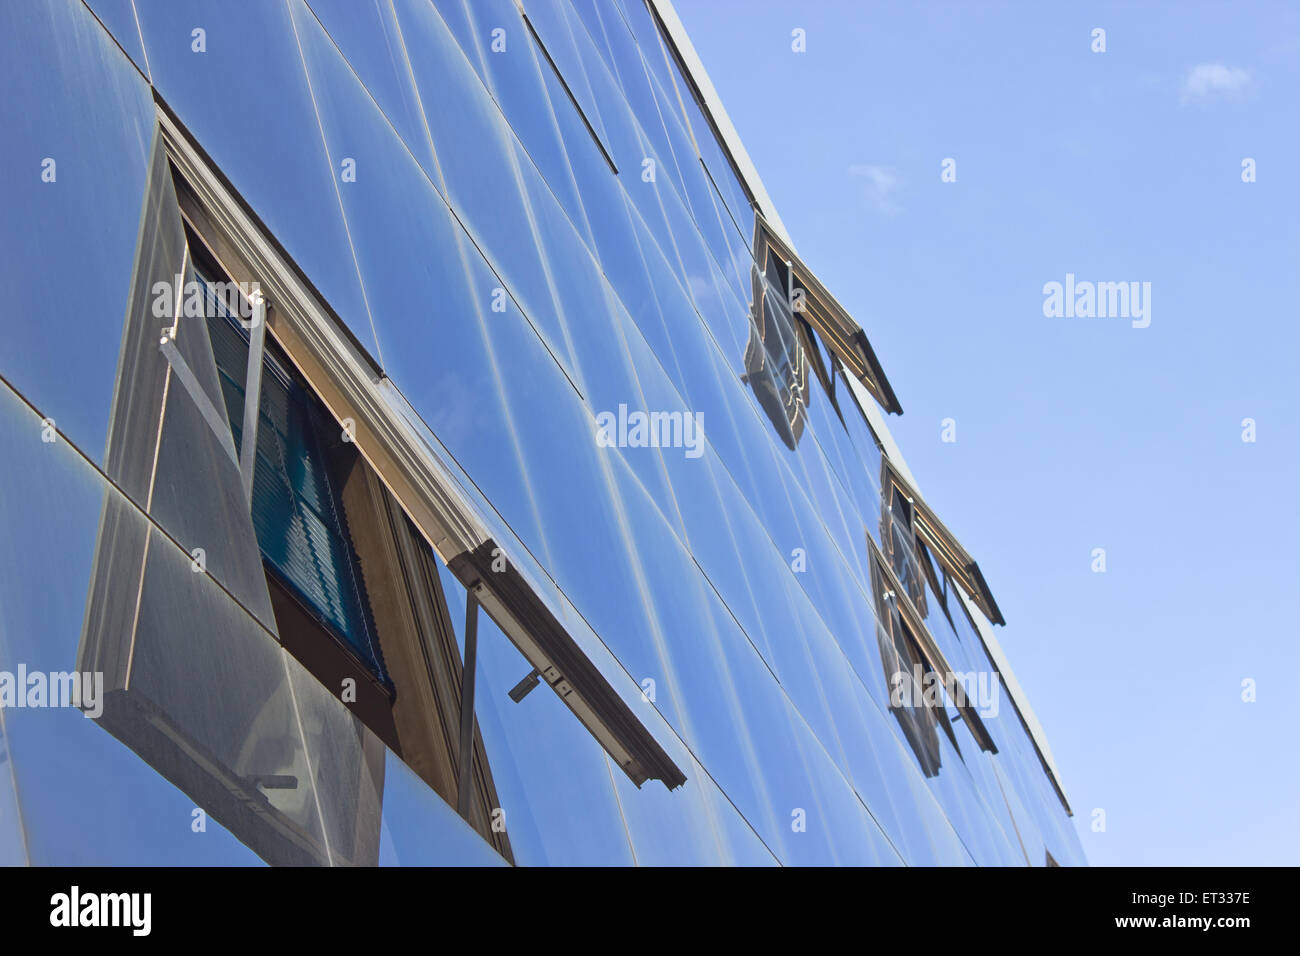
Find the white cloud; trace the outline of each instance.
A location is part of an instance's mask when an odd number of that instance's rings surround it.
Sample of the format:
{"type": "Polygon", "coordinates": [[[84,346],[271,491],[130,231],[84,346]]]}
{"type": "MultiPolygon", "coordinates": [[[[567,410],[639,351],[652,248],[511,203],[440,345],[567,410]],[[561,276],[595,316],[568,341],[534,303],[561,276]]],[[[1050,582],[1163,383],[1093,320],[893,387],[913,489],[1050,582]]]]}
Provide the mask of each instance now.
{"type": "Polygon", "coordinates": [[[1219,95],[1229,96],[1241,93],[1248,87],[1251,81],[1250,74],[1242,68],[1226,66],[1222,64],[1199,64],[1190,70],[1185,81],[1183,91],[1183,101],[1204,100],[1219,95]]]}
{"type": "Polygon", "coordinates": [[[863,194],[880,212],[891,215],[900,211],[901,207],[896,200],[902,183],[892,169],[883,166],[866,164],[854,164],[847,169],[850,175],[859,179],[863,184],[863,194]]]}

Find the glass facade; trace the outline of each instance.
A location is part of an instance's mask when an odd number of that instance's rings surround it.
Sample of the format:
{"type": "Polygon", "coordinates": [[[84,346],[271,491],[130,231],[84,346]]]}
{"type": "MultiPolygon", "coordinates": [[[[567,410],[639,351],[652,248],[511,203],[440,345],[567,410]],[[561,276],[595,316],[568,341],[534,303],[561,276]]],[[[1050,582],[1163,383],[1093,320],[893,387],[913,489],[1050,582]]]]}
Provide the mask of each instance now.
{"type": "Polygon", "coordinates": [[[1003,683],[988,643],[1000,615],[977,569],[882,451],[885,413],[900,410],[867,337],[799,259],[739,165],[655,0],[491,0],[37,0],[0,5],[6,285],[11,291],[0,348],[1,683],[0,861],[40,864],[471,864],[1012,865],[1085,862],[1037,728],[1003,683]],[[268,296],[263,331],[218,317],[207,282],[259,283],[268,296]],[[257,421],[252,485],[242,485],[243,428],[257,421]],[[59,674],[85,684],[73,706],[57,706],[59,674]]]}

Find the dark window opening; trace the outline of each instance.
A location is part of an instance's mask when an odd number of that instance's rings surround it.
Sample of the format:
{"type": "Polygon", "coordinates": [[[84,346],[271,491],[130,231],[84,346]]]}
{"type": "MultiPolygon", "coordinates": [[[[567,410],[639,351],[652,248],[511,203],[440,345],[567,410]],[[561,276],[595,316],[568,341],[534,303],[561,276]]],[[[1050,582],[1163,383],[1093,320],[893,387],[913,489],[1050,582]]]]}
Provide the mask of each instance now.
{"type": "MultiPolygon", "coordinates": [[[[268,574],[277,615],[304,616],[347,649],[375,682],[391,692],[391,682],[386,673],[340,493],[338,476],[357,454],[343,439],[343,433],[272,342],[266,345],[262,377],[252,504],[254,528],[268,574]]],[[[245,376],[249,355],[249,334],[213,291],[214,279],[199,273],[208,290],[210,338],[236,448],[242,446],[245,376]]],[[[296,632],[307,622],[294,620],[296,632]]]]}
{"type": "MultiPolygon", "coordinates": [[[[285,649],[451,806],[462,806],[460,783],[461,692],[463,663],[431,547],[286,352],[268,333],[264,342],[251,511],[279,640],[285,649]]],[[[235,448],[241,449],[250,334],[213,289],[230,280],[202,239],[187,229],[198,278],[208,286],[210,308],[206,322],[235,448]]],[[[508,837],[492,820],[498,800],[478,727],[473,731],[467,819],[506,859],[512,859],[508,837]]]]}
{"type": "Polygon", "coordinates": [[[799,338],[814,375],[820,383],[832,407],[843,426],[847,429],[836,391],[836,378],[842,371],[842,366],[832,353],[827,352],[823,343],[812,327],[801,315],[795,314],[794,318],[799,338]]]}
{"type": "Polygon", "coordinates": [[[926,776],[935,776],[941,767],[937,731],[941,728],[961,757],[947,707],[953,705],[981,750],[997,753],[997,749],[971,701],[959,693],[953,700],[955,673],[927,628],[920,612],[891,566],[890,559],[877,548],[874,541],[867,535],[878,642],[890,697],[889,707],[926,776]]]}
{"type": "Polygon", "coordinates": [[[955,632],[955,626],[949,606],[948,578],[946,574],[941,574],[936,570],[928,548],[921,540],[914,538],[914,555],[929,586],[929,593],[933,595],[946,619],[955,632]]]}

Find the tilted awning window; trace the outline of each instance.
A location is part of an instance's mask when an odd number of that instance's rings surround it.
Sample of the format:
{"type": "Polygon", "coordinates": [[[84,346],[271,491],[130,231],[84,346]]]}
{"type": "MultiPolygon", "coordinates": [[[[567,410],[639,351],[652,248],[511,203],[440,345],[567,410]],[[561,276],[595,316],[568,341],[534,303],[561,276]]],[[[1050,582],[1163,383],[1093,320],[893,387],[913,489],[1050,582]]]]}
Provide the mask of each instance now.
{"type": "MultiPolygon", "coordinates": [[[[913,640],[928,670],[947,680],[956,674],[926,626],[922,617],[885,558],[869,535],[865,535],[873,563],[873,586],[882,589],[876,596],[878,606],[887,606],[892,613],[896,612],[907,633],[913,640]]],[[[967,698],[953,701],[972,735],[982,750],[997,753],[997,748],[975,708],[967,698]]]]}
{"type": "Polygon", "coordinates": [[[808,355],[811,349],[790,308],[788,270],[770,249],[760,271],[756,266],[752,271],[753,301],[749,340],[746,349],[744,382],[752,388],[759,403],[787,447],[795,449],[803,433],[808,402],[808,355]]]}
{"type": "Polygon", "coordinates": [[[958,749],[944,708],[925,706],[922,674],[931,669],[920,651],[918,642],[903,622],[894,594],[878,565],[873,560],[871,570],[871,582],[877,621],[877,638],[883,670],[889,689],[889,710],[898,722],[906,742],[916,758],[923,774],[929,778],[938,774],[942,765],[942,756],[937,734],[940,725],[958,749]]]}
{"type": "Polygon", "coordinates": [[[918,539],[926,545],[948,575],[962,587],[993,624],[1004,625],[1005,621],[976,562],[962,547],[915,490],[901,475],[887,457],[882,456],[881,490],[883,503],[893,500],[896,491],[908,504],[910,523],[918,539]]]}
{"type": "Polygon", "coordinates": [[[631,678],[594,662],[525,576],[518,572],[513,553],[523,546],[490,534],[492,508],[448,455],[437,453],[433,437],[395,391],[378,366],[245,205],[216,172],[165,107],[158,116],[170,160],[178,175],[178,201],[188,223],[221,255],[224,268],[234,282],[257,282],[273,307],[267,313],[266,330],[335,422],[349,422],[350,442],[369,465],[420,534],[563,701],[638,787],[650,778],[660,780],[669,790],[682,786],[687,779],[644,720],[627,705],[613,682],[631,678]],[[492,566],[498,552],[507,562],[500,572],[492,566]]]}
{"type": "Polygon", "coordinates": [[[761,214],[755,213],[754,260],[758,263],[767,263],[770,256],[785,264],[788,271],[788,296],[793,314],[816,331],[829,350],[842,365],[847,374],[851,374],[861,382],[887,412],[901,414],[902,408],[862,329],[843,308],[801,260],[775,232],[761,214]]]}

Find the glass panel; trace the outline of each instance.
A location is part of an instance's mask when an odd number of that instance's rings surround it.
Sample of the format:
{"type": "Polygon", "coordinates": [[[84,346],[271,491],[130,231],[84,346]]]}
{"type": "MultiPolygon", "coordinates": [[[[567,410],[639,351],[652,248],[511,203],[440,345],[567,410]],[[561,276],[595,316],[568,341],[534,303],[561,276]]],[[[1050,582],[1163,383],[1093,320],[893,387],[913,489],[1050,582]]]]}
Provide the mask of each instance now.
{"type": "MultiPolygon", "coordinates": [[[[147,523],[64,442],[42,443],[39,419],[9,389],[0,387],[0,439],[9,451],[0,494],[0,536],[23,560],[10,562],[0,581],[0,669],[12,679],[23,672],[27,691],[38,673],[44,676],[45,694],[6,701],[2,715],[7,748],[6,783],[12,772],[28,858],[36,865],[249,865],[260,861],[210,814],[196,815],[199,806],[104,729],[111,713],[109,676],[87,664],[84,630],[88,597],[96,577],[96,551],[106,507],[116,504],[130,529],[117,539],[141,538],[147,523]],[[72,705],[68,693],[56,693],[48,675],[89,674],[81,700],[92,720],[72,705]]],[[[195,635],[195,615],[236,607],[208,577],[192,572],[189,556],[170,543],[149,552],[151,561],[182,572],[178,582],[219,598],[206,607],[180,596],[182,612],[166,622],[168,635],[196,640],[210,635],[207,625],[195,635]]],[[[191,659],[188,676],[176,680],[176,690],[194,697],[248,698],[255,691],[248,680],[203,670],[201,661],[191,659]]],[[[269,636],[264,644],[266,658],[278,669],[281,653],[269,636]]],[[[225,733],[236,731],[227,718],[214,722],[225,733]]]]}
{"type": "Polygon", "coordinates": [[[283,651],[211,575],[197,572],[189,556],[125,500],[64,442],[41,442],[39,420],[11,391],[0,386],[0,439],[23,466],[5,471],[0,494],[0,535],[25,557],[0,578],[0,694],[6,694],[0,720],[6,761],[0,793],[0,859],[27,858],[40,865],[257,865],[261,855],[277,862],[502,864],[500,857],[364,728],[342,703],[283,651]],[[129,690],[117,679],[123,673],[107,653],[115,617],[111,601],[123,588],[109,587],[120,559],[142,543],[148,554],[126,563],[145,570],[141,586],[131,589],[129,690]],[[15,675],[23,675],[21,701],[13,696],[15,675]],[[21,822],[21,847],[15,841],[14,822],[21,822]]]}
{"type": "MultiPolygon", "coordinates": [[[[456,213],[558,362],[567,369],[571,367],[562,321],[556,309],[524,187],[513,135],[462,51],[431,4],[405,5],[397,11],[432,138],[443,191],[456,213]]],[[[530,162],[527,171],[536,175],[530,162]]]]}
{"type": "Polygon", "coordinates": [[[484,70],[469,14],[468,6],[464,0],[399,0],[404,3],[417,2],[432,2],[446,27],[453,36],[473,68],[482,78],[484,70]]]}
{"type": "Polygon", "coordinates": [[[613,180],[607,165],[592,147],[589,134],[566,97],[557,87],[551,67],[543,61],[512,0],[476,0],[468,9],[474,24],[473,35],[477,56],[485,66],[485,81],[516,136],[579,230],[585,234],[583,203],[575,182],[575,171],[570,164],[570,152],[575,165],[588,164],[602,180],[613,180]]]}
{"type": "Polygon", "coordinates": [[[0,372],[85,452],[99,460],[106,443],[116,363],[131,282],[154,128],[154,108],[147,83],[83,4],[63,1],[44,5],[0,3],[0,125],[5,131],[0,167],[0,205],[10,226],[0,257],[9,320],[0,339],[0,372]],[[73,334],[51,334],[51,325],[72,316],[85,316],[73,334]]]}
{"type": "MultiPolygon", "coordinates": [[[[532,667],[482,610],[478,619],[478,666],[475,708],[516,862],[522,865],[616,865],[633,863],[628,836],[619,811],[612,775],[623,773],[607,765],[603,749],[553,691],[541,685],[516,704],[507,694],[532,667]]],[[[465,619],[465,590],[440,563],[450,613],[463,643],[461,624],[465,619]]],[[[662,788],[656,781],[644,786],[662,788]]]]}
{"type": "Polygon", "coordinates": [[[636,863],[643,866],[725,865],[730,866],[772,866],[780,863],[741,815],[710,779],[702,766],[693,762],[684,767],[689,781],[681,791],[669,792],[663,788],[647,787],[637,790],[623,773],[613,770],[620,803],[632,842],[636,863]]]}
{"type": "Polygon", "coordinates": [[[649,71],[662,89],[668,88],[669,78],[668,54],[661,40],[658,29],[644,0],[616,0],[622,7],[624,19],[635,38],[649,71]]]}
{"type": "MultiPolygon", "coordinates": [[[[525,13],[540,37],[555,67],[607,151],[610,141],[596,103],[582,59],[568,22],[568,0],[529,0],[524,6],[525,13]]],[[[558,101],[555,108],[560,109],[558,101]]]]}
{"type": "MultiPolygon", "coordinates": [[[[665,72],[675,86],[663,86],[660,95],[679,90],[682,103],[693,134],[693,142],[697,146],[714,184],[724,198],[730,222],[747,241],[752,233],[754,214],[731,164],[725,157],[714,133],[687,84],[675,59],[668,57],[670,66],[665,72]]],[[[681,110],[673,114],[671,121],[674,125],[681,124],[681,110]]],[[[686,132],[675,133],[671,129],[669,133],[680,138],[686,132]]],[[[692,192],[693,206],[696,193],[692,192]]],[[[724,219],[724,227],[730,223],[724,219]]],[[[657,82],[665,83],[661,77],[657,82]]]]}
{"type": "Polygon", "coordinates": [[[646,156],[653,156],[671,162],[669,146],[659,116],[659,106],[654,97],[647,70],[641,54],[620,15],[613,7],[601,4],[599,13],[605,26],[604,35],[616,53],[610,75],[617,86],[633,121],[638,126],[638,136],[642,143],[643,153],[636,158],[636,168],[632,172],[638,172],[641,160],[646,156]]]}
{"type": "Polygon", "coordinates": [[[448,805],[444,802],[404,763],[390,755],[384,764],[383,793],[383,812],[380,837],[379,864],[386,866],[506,866],[506,862],[448,805]]]}
{"type": "MultiPolygon", "coordinates": [[[[432,177],[436,173],[423,114],[412,77],[404,43],[388,0],[309,0],[309,6],[385,116],[399,134],[405,145],[432,177]]],[[[365,249],[365,242],[355,236],[359,254],[365,249]]],[[[336,151],[342,149],[341,143],[332,148],[336,151]]]]}
{"type": "Polygon", "coordinates": [[[109,31],[142,73],[148,75],[148,69],[137,24],[132,0],[86,0],[87,4],[109,31]]]}
{"type": "MultiPolygon", "coordinates": [[[[277,577],[328,630],[342,639],[382,682],[387,679],[375,637],[368,604],[331,460],[347,452],[342,430],[274,346],[267,348],[263,361],[251,513],[261,553],[277,577]]],[[[208,324],[235,447],[242,448],[249,343],[237,320],[217,304],[210,279],[203,277],[214,307],[208,324]]]]}
{"type": "Polygon", "coordinates": [[[376,357],[380,355],[330,169],[340,169],[348,154],[330,157],[325,148],[290,6],[304,12],[301,2],[232,4],[217,0],[192,0],[186,3],[145,0],[136,3],[155,88],[219,169],[308,276],[358,340],[376,357]]]}

